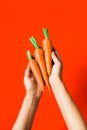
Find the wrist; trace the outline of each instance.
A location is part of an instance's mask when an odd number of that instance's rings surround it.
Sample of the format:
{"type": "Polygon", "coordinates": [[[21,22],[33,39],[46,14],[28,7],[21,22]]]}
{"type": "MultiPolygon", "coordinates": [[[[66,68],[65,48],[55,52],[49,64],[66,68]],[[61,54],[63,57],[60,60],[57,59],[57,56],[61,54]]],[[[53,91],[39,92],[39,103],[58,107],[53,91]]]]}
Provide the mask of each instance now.
{"type": "Polygon", "coordinates": [[[62,83],[63,82],[62,78],[58,77],[57,80],[58,83],[62,83]]]}
{"type": "Polygon", "coordinates": [[[39,97],[35,97],[37,96],[31,93],[27,92],[26,91],[25,99],[24,97],[23,105],[29,106],[35,104],[37,104],[39,102],[40,98],[39,97]]]}
{"type": "Polygon", "coordinates": [[[50,83],[52,87],[56,86],[62,82],[63,82],[62,78],[58,77],[60,76],[53,76],[55,75],[51,76],[49,80],[50,80],[50,83]]]}
{"type": "Polygon", "coordinates": [[[53,81],[55,81],[53,85],[53,87],[59,87],[62,82],[62,79],[58,77],[53,81]]]}

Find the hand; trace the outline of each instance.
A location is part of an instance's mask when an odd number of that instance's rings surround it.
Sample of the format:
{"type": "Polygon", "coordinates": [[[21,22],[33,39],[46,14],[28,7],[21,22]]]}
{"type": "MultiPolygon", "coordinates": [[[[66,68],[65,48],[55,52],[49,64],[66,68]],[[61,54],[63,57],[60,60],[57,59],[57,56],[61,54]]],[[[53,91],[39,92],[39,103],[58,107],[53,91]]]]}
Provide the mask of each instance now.
{"type": "Polygon", "coordinates": [[[54,63],[52,68],[52,72],[49,78],[49,81],[51,85],[55,85],[53,84],[57,81],[54,81],[59,79],[60,81],[62,78],[62,69],[63,65],[60,57],[57,51],[55,49],[52,53],[52,57],[53,63],[54,63]]]}
{"type": "Polygon", "coordinates": [[[26,93],[29,94],[31,94],[33,96],[40,97],[42,95],[42,91],[41,88],[36,81],[32,72],[30,68],[29,69],[29,65],[28,65],[25,72],[24,80],[24,84],[26,89],[26,93]]]}

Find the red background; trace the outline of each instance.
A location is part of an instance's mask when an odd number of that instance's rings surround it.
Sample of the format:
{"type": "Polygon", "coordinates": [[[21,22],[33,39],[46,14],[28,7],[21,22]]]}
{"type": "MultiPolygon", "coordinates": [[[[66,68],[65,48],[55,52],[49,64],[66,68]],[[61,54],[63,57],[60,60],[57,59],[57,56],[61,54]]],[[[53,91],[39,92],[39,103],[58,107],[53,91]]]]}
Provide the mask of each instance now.
{"type": "MultiPolygon", "coordinates": [[[[83,115],[85,120],[87,121],[87,0],[75,0],[71,1],[67,0],[65,1],[63,0],[59,1],[55,0],[51,1],[49,0],[39,1],[41,0],[33,1],[27,0],[23,1],[19,0],[13,1],[7,1],[9,0],[0,2],[0,61],[0,130],[10,130],[12,127],[15,121],[22,104],[23,99],[25,95],[25,89],[23,84],[23,80],[24,72],[28,62],[26,55],[26,49],[30,49],[33,54],[34,49],[28,39],[31,35],[35,36],[39,42],[40,46],[43,38],[42,27],[48,27],[50,36],[53,42],[53,44],[59,52],[61,56],[63,63],[64,67],[63,72],[63,78],[68,90],[75,101],[79,107],[83,115]]],[[[61,114],[53,95],[49,96],[47,90],[43,95],[40,102],[35,118],[32,128],[32,130],[54,130],[52,129],[59,130],[57,129],[63,130],[67,130],[67,129],[61,114]]]]}

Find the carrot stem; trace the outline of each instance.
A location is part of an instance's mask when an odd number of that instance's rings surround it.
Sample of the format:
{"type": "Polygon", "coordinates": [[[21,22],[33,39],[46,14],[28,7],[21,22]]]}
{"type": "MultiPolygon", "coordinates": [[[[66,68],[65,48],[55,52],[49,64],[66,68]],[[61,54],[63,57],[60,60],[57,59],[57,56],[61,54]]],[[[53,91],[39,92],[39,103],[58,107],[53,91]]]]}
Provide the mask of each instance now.
{"type": "Polygon", "coordinates": [[[29,49],[26,53],[27,56],[29,60],[32,60],[32,57],[30,52],[29,49]]]}
{"type": "Polygon", "coordinates": [[[48,32],[48,28],[43,28],[43,31],[45,38],[49,38],[48,32]]]}
{"type": "Polygon", "coordinates": [[[37,42],[35,38],[36,37],[31,36],[33,37],[30,37],[29,39],[36,49],[40,48],[39,47],[37,42]]]}

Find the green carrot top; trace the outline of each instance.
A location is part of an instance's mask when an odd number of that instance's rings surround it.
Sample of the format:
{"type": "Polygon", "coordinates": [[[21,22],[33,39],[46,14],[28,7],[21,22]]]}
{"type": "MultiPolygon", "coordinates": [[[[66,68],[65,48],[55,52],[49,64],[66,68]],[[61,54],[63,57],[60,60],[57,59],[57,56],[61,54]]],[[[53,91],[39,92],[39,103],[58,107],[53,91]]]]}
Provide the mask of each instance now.
{"type": "Polygon", "coordinates": [[[48,32],[48,28],[43,28],[43,31],[45,38],[49,38],[48,32]]]}
{"type": "Polygon", "coordinates": [[[40,48],[39,47],[37,42],[35,38],[36,37],[31,36],[33,37],[30,37],[29,39],[36,49],[40,48]]]}
{"type": "Polygon", "coordinates": [[[30,52],[29,49],[26,53],[27,56],[29,60],[32,60],[32,57],[30,52]]]}

